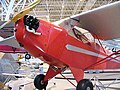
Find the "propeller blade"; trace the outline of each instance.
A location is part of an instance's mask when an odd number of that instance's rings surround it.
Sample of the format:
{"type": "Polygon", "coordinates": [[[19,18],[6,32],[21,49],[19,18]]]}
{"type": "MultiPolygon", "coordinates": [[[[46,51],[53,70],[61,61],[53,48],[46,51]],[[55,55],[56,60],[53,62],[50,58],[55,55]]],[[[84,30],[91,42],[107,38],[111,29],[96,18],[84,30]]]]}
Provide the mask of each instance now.
{"type": "Polygon", "coordinates": [[[37,6],[41,1],[42,0],[35,0],[35,1],[22,10],[14,15],[14,17],[10,20],[14,22],[15,22],[20,18],[26,15],[27,14],[37,6]]]}
{"type": "Polygon", "coordinates": [[[37,6],[41,1],[42,0],[36,0],[30,4],[23,9],[19,12],[15,14],[11,20],[9,20],[2,25],[1,24],[0,29],[3,28],[3,27],[11,22],[15,22],[19,19],[27,14],[37,6]]]}

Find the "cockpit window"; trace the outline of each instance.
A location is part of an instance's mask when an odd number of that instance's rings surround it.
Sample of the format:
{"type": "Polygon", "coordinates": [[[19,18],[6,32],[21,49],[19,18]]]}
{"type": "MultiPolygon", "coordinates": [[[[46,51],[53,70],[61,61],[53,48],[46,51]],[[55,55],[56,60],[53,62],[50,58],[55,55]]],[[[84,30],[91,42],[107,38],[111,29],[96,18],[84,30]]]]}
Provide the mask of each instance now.
{"type": "Polygon", "coordinates": [[[78,39],[84,42],[89,40],[88,39],[84,34],[83,34],[79,31],[75,29],[73,29],[73,32],[77,39],[78,39]]]}
{"type": "Polygon", "coordinates": [[[88,31],[78,27],[74,27],[70,32],[69,30],[69,35],[71,35],[71,36],[76,38],[80,40],[84,43],[87,43],[95,40],[94,39],[93,37],[88,31]]]}

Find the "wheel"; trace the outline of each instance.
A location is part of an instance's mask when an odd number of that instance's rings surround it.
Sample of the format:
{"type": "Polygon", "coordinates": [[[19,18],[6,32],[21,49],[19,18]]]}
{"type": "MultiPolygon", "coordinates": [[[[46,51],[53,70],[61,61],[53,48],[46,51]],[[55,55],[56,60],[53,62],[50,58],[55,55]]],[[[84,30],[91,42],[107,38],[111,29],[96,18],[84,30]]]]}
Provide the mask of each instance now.
{"type": "Polygon", "coordinates": [[[31,55],[27,53],[25,56],[25,59],[30,59],[31,57],[31,55]]]}
{"type": "Polygon", "coordinates": [[[43,82],[45,75],[41,74],[39,75],[37,75],[34,80],[34,84],[37,89],[42,90],[42,89],[46,90],[46,89],[48,82],[49,81],[43,82]]]}
{"type": "Polygon", "coordinates": [[[92,82],[88,79],[84,79],[80,81],[79,82],[77,86],[76,90],[93,90],[93,86],[92,82]]]}

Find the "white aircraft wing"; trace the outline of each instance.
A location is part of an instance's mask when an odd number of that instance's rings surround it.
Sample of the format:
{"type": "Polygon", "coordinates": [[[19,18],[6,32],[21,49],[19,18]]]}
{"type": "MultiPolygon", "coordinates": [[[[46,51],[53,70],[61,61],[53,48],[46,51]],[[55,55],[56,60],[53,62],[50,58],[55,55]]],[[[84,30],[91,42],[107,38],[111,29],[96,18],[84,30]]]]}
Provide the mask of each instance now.
{"type": "Polygon", "coordinates": [[[13,74],[7,73],[3,73],[0,75],[12,76],[21,76],[26,77],[26,75],[18,74],[13,74]]]}
{"type": "Polygon", "coordinates": [[[66,30],[70,30],[73,26],[77,26],[79,27],[87,30],[91,33],[95,35],[100,39],[107,40],[115,39],[116,38],[120,38],[120,1],[117,2],[103,6],[89,11],[81,13],[80,14],[69,17],[56,22],[54,22],[54,24],[59,25],[66,29],[66,30]]]}
{"type": "Polygon", "coordinates": [[[9,46],[21,49],[23,49],[19,44],[14,36],[11,36],[11,37],[3,39],[4,40],[0,41],[0,44],[8,45],[9,46]]]}

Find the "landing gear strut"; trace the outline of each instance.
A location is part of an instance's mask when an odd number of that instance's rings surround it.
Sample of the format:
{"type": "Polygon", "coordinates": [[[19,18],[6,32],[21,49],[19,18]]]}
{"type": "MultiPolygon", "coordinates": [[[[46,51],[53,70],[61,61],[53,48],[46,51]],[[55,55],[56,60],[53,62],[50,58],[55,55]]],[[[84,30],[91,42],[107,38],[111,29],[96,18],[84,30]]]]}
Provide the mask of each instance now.
{"type": "Polygon", "coordinates": [[[41,90],[45,89],[43,90],[47,90],[46,89],[48,82],[49,81],[43,81],[45,76],[46,75],[41,74],[39,75],[37,75],[34,80],[34,84],[37,89],[41,90]]]}
{"type": "Polygon", "coordinates": [[[92,82],[88,79],[84,79],[80,81],[79,82],[77,86],[76,90],[93,90],[93,86],[92,82]]]}

